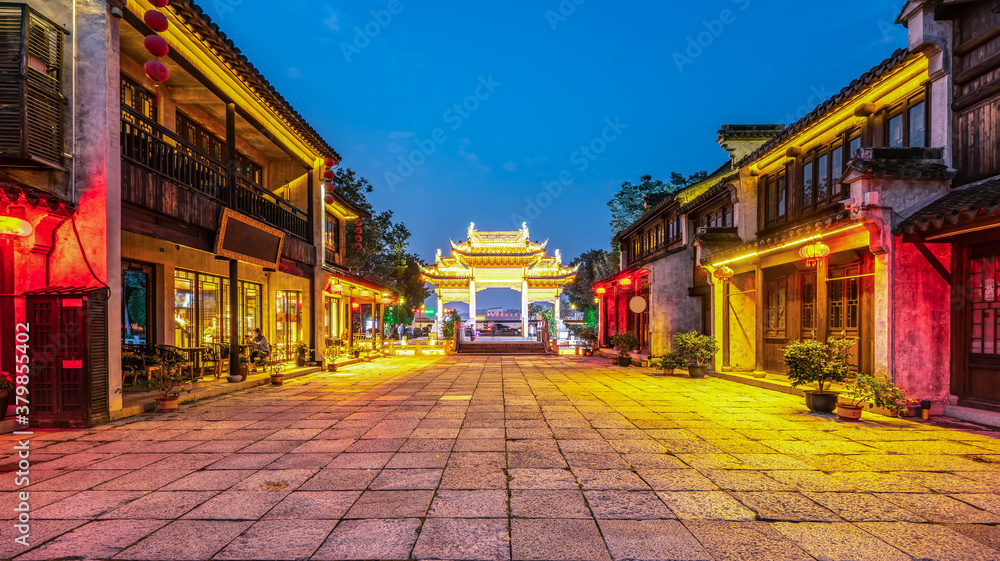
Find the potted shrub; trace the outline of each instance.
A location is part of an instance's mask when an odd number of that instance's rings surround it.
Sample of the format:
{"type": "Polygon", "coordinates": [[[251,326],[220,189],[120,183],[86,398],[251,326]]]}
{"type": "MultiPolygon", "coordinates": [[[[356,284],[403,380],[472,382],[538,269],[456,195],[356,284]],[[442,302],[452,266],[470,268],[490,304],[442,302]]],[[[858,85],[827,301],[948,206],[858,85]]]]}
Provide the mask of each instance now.
{"type": "Polygon", "coordinates": [[[189,392],[192,390],[181,387],[185,380],[179,368],[181,361],[164,361],[161,374],[157,376],[152,376],[148,379],[137,383],[136,386],[147,392],[155,392],[159,394],[155,398],[157,411],[164,411],[177,410],[180,394],[189,392]]]}
{"type": "Polygon", "coordinates": [[[856,339],[841,339],[829,338],[826,343],[813,340],[799,340],[784,348],[784,361],[792,387],[808,384],[816,384],[817,390],[806,390],[805,395],[806,406],[812,411],[831,413],[836,406],[838,393],[827,390],[832,383],[844,381],[849,373],[849,352],[856,339]]]}
{"type": "Polygon", "coordinates": [[[335,372],[336,370],[335,360],[337,356],[337,347],[332,344],[325,346],[324,353],[325,365],[325,370],[331,372],[335,372]]]}
{"type": "Polygon", "coordinates": [[[593,347],[598,338],[597,332],[592,327],[585,327],[579,331],[578,336],[585,344],[584,353],[587,356],[592,356],[594,352],[594,348],[593,347]]]}
{"type": "Polygon", "coordinates": [[[304,367],[306,364],[306,356],[311,350],[306,343],[300,341],[293,346],[296,358],[296,367],[304,367]]]}
{"type": "Polygon", "coordinates": [[[7,410],[10,404],[11,398],[15,393],[15,381],[11,375],[7,372],[0,372],[0,420],[6,419],[7,410]]]}
{"type": "Polygon", "coordinates": [[[356,359],[361,357],[360,356],[361,352],[364,350],[362,346],[356,344],[350,347],[350,351],[356,359]]]}
{"type": "Polygon", "coordinates": [[[870,409],[876,407],[887,409],[899,415],[907,410],[908,405],[916,404],[916,400],[910,399],[905,396],[905,391],[894,384],[887,376],[873,376],[859,371],[854,380],[846,382],[843,390],[840,394],[840,399],[848,398],[848,403],[838,402],[836,411],[839,417],[844,420],[860,420],[866,402],[870,409]]]}
{"type": "Polygon", "coordinates": [[[267,369],[270,374],[270,380],[273,385],[283,385],[284,377],[284,371],[287,367],[287,363],[277,360],[272,360],[267,363],[267,369]]]}
{"type": "Polygon", "coordinates": [[[675,351],[671,351],[660,358],[656,366],[661,375],[664,375],[667,371],[672,376],[676,369],[687,367],[687,362],[681,354],[675,351]]]}
{"type": "Polygon", "coordinates": [[[249,367],[248,358],[241,354],[239,357],[239,370],[241,381],[247,380],[249,372],[249,367]]]}
{"type": "Polygon", "coordinates": [[[675,344],[674,349],[688,364],[688,373],[691,378],[704,378],[707,373],[708,365],[720,348],[715,337],[703,335],[696,331],[686,332],[680,332],[674,335],[675,344]]]}
{"type": "Polygon", "coordinates": [[[637,337],[633,334],[629,332],[623,332],[615,335],[611,337],[611,343],[619,353],[616,359],[617,365],[625,367],[630,366],[632,361],[630,352],[637,348],[639,344],[637,337]]]}

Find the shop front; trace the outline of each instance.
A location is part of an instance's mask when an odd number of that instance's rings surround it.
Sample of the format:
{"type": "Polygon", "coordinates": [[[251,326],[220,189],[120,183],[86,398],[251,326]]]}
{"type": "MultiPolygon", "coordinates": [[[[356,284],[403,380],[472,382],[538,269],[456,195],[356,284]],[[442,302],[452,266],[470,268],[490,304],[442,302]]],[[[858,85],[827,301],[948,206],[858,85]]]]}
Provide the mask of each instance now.
{"type": "Polygon", "coordinates": [[[638,338],[640,351],[648,354],[650,347],[650,274],[648,269],[631,269],[602,280],[594,284],[594,289],[599,305],[599,335],[598,344],[602,347],[612,347],[611,338],[620,333],[631,333],[638,338]]]}

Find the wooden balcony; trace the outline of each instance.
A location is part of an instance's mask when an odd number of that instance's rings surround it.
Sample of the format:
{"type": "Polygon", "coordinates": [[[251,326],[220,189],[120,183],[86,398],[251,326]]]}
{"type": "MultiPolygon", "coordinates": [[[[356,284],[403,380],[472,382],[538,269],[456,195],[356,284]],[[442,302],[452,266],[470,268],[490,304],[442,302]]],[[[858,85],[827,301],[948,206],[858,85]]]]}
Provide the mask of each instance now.
{"type": "Polygon", "coordinates": [[[208,156],[170,131],[147,119],[127,107],[122,107],[121,136],[122,164],[122,197],[124,201],[183,222],[213,231],[218,228],[218,218],[221,208],[228,207],[273,226],[311,244],[311,228],[308,214],[274,193],[238,174],[235,181],[231,181],[227,165],[208,156]]]}

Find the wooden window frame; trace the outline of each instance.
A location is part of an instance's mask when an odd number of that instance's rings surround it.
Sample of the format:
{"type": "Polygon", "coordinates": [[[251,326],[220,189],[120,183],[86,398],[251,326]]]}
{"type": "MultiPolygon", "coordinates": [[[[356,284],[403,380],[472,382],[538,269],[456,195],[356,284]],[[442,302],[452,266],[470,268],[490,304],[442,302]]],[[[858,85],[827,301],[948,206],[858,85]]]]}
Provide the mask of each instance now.
{"type": "Polygon", "coordinates": [[[766,228],[786,222],[789,216],[788,179],[788,172],[787,167],[779,171],[762,177],[760,181],[760,196],[763,203],[763,223],[766,228]],[[782,189],[784,193],[783,199],[785,204],[783,213],[779,213],[779,203],[782,199],[781,195],[782,189]],[[774,193],[769,192],[773,183],[774,193]]]}
{"type": "Polygon", "coordinates": [[[922,103],[924,106],[924,124],[923,147],[929,146],[930,142],[930,115],[925,93],[920,93],[909,98],[898,104],[889,108],[885,113],[883,127],[883,131],[886,147],[890,147],[890,122],[893,118],[900,117],[902,122],[902,144],[897,147],[910,148],[910,111],[916,106],[922,103]]]}
{"type": "Polygon", "coordinates": [[[155,95],[149,90],[125,75],[121,75],[121,104],[129,108],[134,112],[154,123],[158,123],[158,109],[155,95]],[[126,100],[126,92],[130,92],[131,103],[126,100]]]}
{"type": "Polygon", "coordinates": [[[787,334],[788,304],[788,283],[789,277],[784,276],[776,278],[770,279],[764,282],[764,337],[769,338],[785,339],[787,334]],[[770,322],[772,307],[776,309],[780,308],[779,312],[780,320],[780,326],[771,326],[770,322]],[[783,292],[781,307],[772,301],[772,286],[783,292]],[[780,283],[780,287],[776,286],[780,283]]]}

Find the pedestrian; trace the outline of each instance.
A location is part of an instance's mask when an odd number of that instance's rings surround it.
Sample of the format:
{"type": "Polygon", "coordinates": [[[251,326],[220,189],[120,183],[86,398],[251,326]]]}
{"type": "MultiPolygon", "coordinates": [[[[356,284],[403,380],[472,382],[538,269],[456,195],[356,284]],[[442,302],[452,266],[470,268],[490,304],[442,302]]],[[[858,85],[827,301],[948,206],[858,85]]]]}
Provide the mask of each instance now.
{"type": "Polygon", "coordinates": [[[263,334],[261,328],[258,327],[254,329],[254,336],[251,340],[252,348],[250,355],[250,359],[252,370],[250,371],[256,372],[256,359],[258,356],[265,360],[271,353],[269,342],[263,334]]]}
{"type": "Polygon", "coordinates": [[[403,338],[404,330],[405,328],[403,323],[399,323],[397,327],[398,340],[402,340],[403,338]]]}

